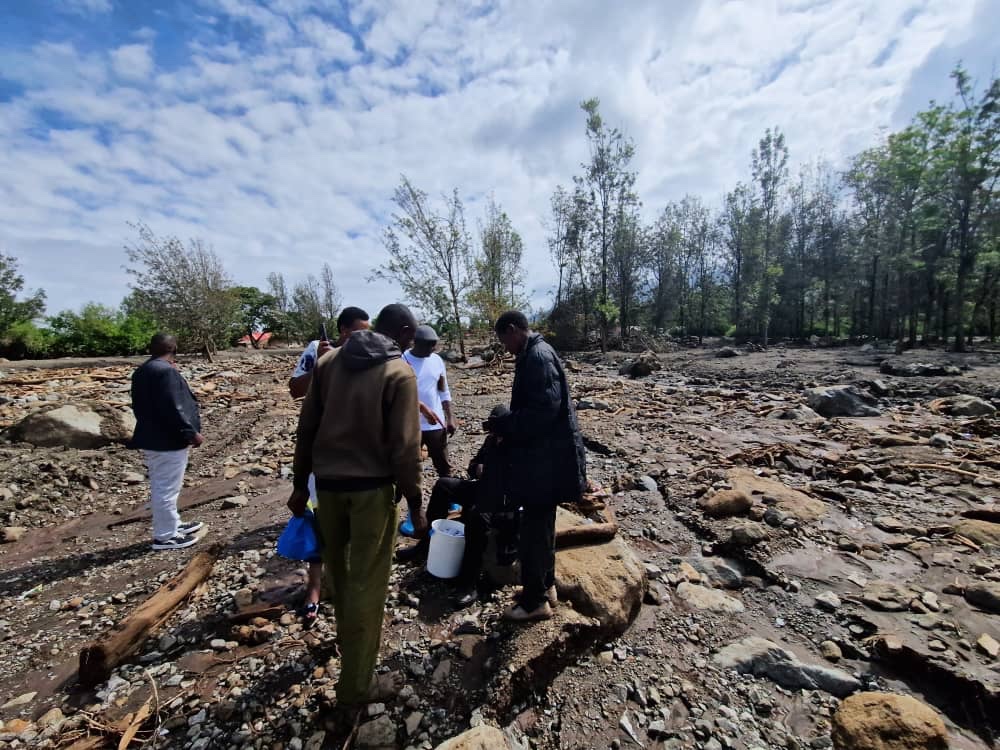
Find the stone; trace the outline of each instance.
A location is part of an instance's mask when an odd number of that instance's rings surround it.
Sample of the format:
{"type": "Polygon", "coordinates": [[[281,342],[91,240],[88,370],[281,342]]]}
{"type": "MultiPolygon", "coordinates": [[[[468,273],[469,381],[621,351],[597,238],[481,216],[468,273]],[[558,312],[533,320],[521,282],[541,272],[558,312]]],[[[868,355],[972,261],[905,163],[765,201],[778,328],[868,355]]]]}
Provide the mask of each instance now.
{"type": "Polygon", "coordinates": [[[850,468],[846,473],[846,477],[852,481],[865,482],[871,481],[875,476],[874,470],[870,467],[864,464],[859,464],[850,468]]]}
{"type": "Polygon", "coordinates": [[[906,611],[909,607],[911,601],[918,596],[917,593],[899,584],[890,581],[878,580],[869,583],[861,592],[861,599],[863,603],[875,610],[892,612],[897,611],[906,611]]]}
{"type": "Polygon", "coordinates": [[[820,653],[825,659],[831,662],[838,662],[842,657],[842,651],[838,644],[830,640],[825,640],[819,644],[820,653]]]}
{"type": "MultiPolygon", "coordinates": [[[[571,602],[578,612],[597,619],[602,627],[609,633],[623,633],[638,614],[647,588],[646,572],[622,536],[618,536],[604,544],[561,549],[557,552],[555,575],[559,599],[571,602]]],[[[557,529],[568,528],[584,522],[583,518],[559,507],[556,522],[557,529]]]]}
{"type": "Polygon", "coordinates": [[[404,721],[406,732],[408,737],[413,736],[418,731],[423,718],[423,713],[419,711],[413,711],[408,715],[404,721]]]}
{"type": "Polygon", "coordinates": [[[742,588],[744,584],[744,574],[742,564],[737,560],[719,557],[696,557],[690,559],[690,564],[702,574],[702,581],[706,579],[716,587],[734,590],[742,588]]]}
{"type": "Polygon", "coordinates": [[[210,640],[210,648],[217,651],[224,651],[228,649],[228,645],[226,640],[218,638],[210,640]]]}
{"type": "Polygon", "coordinates": [[[11,543],[19,541],[27,532],[27,527],[9,526],[7,527],[0,528],[0,543],[11,543]]]}
{"type": "Polygon", "coordinates": [[[8,701],[0,707],[3,709],[17,708],[28,704],[32,702],[36,696],[38,692],[27,692],[16,697],[8,701]]]}
{"type": "Polygon", "coordinates": [[[823,417],[862,417],[877,416],[881,413],[875,407],[877,400],[869,394],[852,385],[835,385],[808,389],[805,393],[808,406],[823,417]]]}
{"type": "Polygon", "coordinates": [[[247,497],[242,495],[226,497],[222,501],[221,508],[222,510],[243,508],[248,505],[249,501],[247,497]]]}
{"type": "Polygon", "coordinates": [[[769,535],[766,527],[759,523],[748,521],[736,525],[730,529],[730,543],[740,547],[750,547],[765,541],[768,539],[769,535]]]}
{"type": "Polygon", "coordinates": [[[1000,547],[1000,524],[984,520],[963,518],[953,525],[953,532],[965,537],[984,547],[1000,547]]]}
{"type": "Polygon", "coordinates": [[[954,440],[948,435],[944,433],[936,433],[928,440],[930,447],[943,448],[947,448],[951,446],[954,440]]]}
{"type": "Polygon", "coordinates": [[[742,613],[745,609],[741,601],[719,590],[684,581],[677,586],[677,597],[693,609],[732,614],[742,613]]]}
{"type": "Polygon", "coordinates": [[[642,475],[636,481],[636,489],[643,490],[649,492],[658,492],[659,490],[657,483],[653,478],[647,475],[642,475]]]}
{"type": "Polygon", "coordinates": [[[733,358],[741,356],[741,352],[733,347],[724,347],[716,351],[715,356],[718,358],[733,358]]]}
{"type": "Polygon", "coordinates": [[[652,372],[660,370],[662,366],[655,353],[651,351],[646,351],[633,360],[627,362],[622,365],[619,370],[619,374],[628,376],[634,379],[649,376],[652,372]]]}
{"type": "Polygon", "coordinates": [[[841,600],[833,591],[826,591],[815,597],[816,606],[830,612],[836,612],[841,606],[841,600]]]}
{"type": "Polygon", "coordinates": [[[957,367],[949,365],[915,362],[905,362],[901,360],[886,359],[882,362],[879,369],[881,373],[903,377],[932,377],[961,375],[962,370],[957,367]]]}
{"type": "Polygon", "coordinates": [[[435,750],[510,750],[511,747],[502,731],[495,727],[484,723],[447,740],[436,746],[435,750]]]}
{"type": "Polygon", "coordinates": [[[970,603],[982,609],[996,614],[1000,614],[1000,583],[996,582],[977,582],[966,587],[964,594],[965,599],[970,603]]]}
{"type": "Polygon", "coordinates": [[[1000,653],[1000,643],[990,635],[984,632],[977,641],[976,646],[984,653],[994,659],[996,659],[1000,653]]]}
{"type": "Polygon", "coordinates": [[[251,605],[253,601],[254,595],[253,591],[248,588],[242,588],[234,592],[233,596],[235,604],[239,608],[245,608],[251,605]]]}
{"type": "Polygon", "coordinates": [[[680,564],[680,574],[683,578],[685,580],[691,583],[698,584],[702,582],[700,573],[689,563],[683,560],[680,564]]]}
{"type": "Polygon", "coordinates": [[[715,664],[723,669],[734,669],[740,673],[768,677],[783,687],[790,689],[822,690],[838,697],[844,697],[860,689],[862,684],[855,678],[843,671],[835,668],[801,662],[792,652],[769,640],[755,636],[751,636],[725,646],[714,657],[715,664]]]}
{"type": "Polygon", "coordinates": [[[776,419],[797,422],[804,422],[808,423],[815,422],[820,422],[824,419],[817,412],[805,405],[800,405],[786,409],[780,409],[767,415],[769,419],[776,419]]]}
{"type": "Polygon", "coordinates": [[[802,491],[789,487],[780,481],[767,477],[757,476],[752,470],[737,468],[729,471],[726,476],[732,487],[743,492],[753,499],[802,522],[816,521],[828,511],[826,503],[811,496],[802,491]]]}
{"type": "Polygon", "coordinates": [[[911,696],[888,693],[863,692],[852,696],[843,701],[832,718],[832,732],[833,746],[839,750],[945,750],[948,746],[948,739],[945,725],[940,716],[930,707],[911,696]]]}
{"type": "Polygon", "coordinates": [[[359,748],[384,749],[396,748],[396,741],[397,727],[387,715],[382,715],[377,718],[360,725],[357,731],[355,746],[359,748]]]}
{"type": "Polygon", "coordinates": [[[873,523],[879,529],[888,533],[899,533],[908,527],[903,522],[891,516],[879,516],[874,519],[873,523]]]}
{"type": "Polygon", "coordinates": [[[440,662],[435,669],[432,675],[432,683],[437,684],[441,684],[447,679],[451,672],[452,664],[450,660],[446,659],[440,662]]]}
{"type": "Polygon", "coordinates": [[[7,431],[7,438],[41,447],[65,447],[79,449],[95,449],[115,443],[124,443],[130,439],[135,426],[135,420],[131,412],[122,411],[94,402],[81,401],[74,404],[61,406],[48,410],[41,409],[31,413],[7,431]]]}
{"type": "Polygon", "coordinates": [[[990,403],[980,398],[969,395],[959,395],[936,400],[933,404],[940,411],[951,416],[974,417],[991,416],[996,413],[996,408],[990,403]]]}
{"type": "Polygon", "coordinates": [[[753,504],[752,498],[742,490],[734,489],[722,490],[706,495],[699,499],[698,505],[707,516],[714,517],[722,517],[739,515],[747,511],[753,504]]]}
{"type": "Polygon", "coordinates": [[[57,707],[53,707],[42,715],[36,722],[37,725],[42,728],[54,727],[59,725],[65,718],[61,709],[57,707]]]}

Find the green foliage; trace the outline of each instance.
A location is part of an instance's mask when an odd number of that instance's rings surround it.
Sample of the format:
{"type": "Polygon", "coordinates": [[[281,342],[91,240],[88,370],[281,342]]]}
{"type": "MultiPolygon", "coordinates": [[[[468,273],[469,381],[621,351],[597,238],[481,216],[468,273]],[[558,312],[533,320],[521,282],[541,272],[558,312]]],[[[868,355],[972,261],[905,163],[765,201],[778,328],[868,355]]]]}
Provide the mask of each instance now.
{"type": "Polygon", "coordinates": [[[129,313],[124,310],[116,310],[94,303],[88,303],[78,312],[64,311],[48,319],[49,333],[49,354],[54,356],[123,356],[146,353],[152,335],[158,330],[154,322],[140,313],[129,313]]]}
{"type": "Polygon", "coordinates": [[[0,342],[11,334],[12,328],[18,324],[30,322],[42,314],[45,308],[45,293],[39,289],[25,299],[17,299],[24,287],[24,278],[19,272],[16,258],[0,253],[0,342]]]}
{"type": "Polygon", "coordinates": [[[23,321],[14,324],[9,328],[0,345],[0,353],[7,358],[15,360],[24,359],[41,359],[52,356],[54,334],[48,329],[40,327],[31,321],[23,321]]]}

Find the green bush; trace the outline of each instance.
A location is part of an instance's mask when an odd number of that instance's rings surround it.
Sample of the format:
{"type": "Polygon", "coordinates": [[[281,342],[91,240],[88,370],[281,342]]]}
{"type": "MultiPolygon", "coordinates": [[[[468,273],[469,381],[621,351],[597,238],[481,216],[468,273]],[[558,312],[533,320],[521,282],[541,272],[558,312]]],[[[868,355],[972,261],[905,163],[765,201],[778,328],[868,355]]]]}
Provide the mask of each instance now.
{"type": "Polygon", "coordinates": [[[53,356],[124,356],[145,352],[150,339],[157,329],[155,324],[141,314],[119,311],[94,303],[88,303],[79,312],[65,311],[48,319],[52,337],[50,350],[53,356]]]}
{"type": "Polygon", "coordinates": [[[0,353],[10,359],[39,359],[51,356],[54,337],[51,330],[39,327],[31,321],[14,323],[0,342],[0,353]]]}

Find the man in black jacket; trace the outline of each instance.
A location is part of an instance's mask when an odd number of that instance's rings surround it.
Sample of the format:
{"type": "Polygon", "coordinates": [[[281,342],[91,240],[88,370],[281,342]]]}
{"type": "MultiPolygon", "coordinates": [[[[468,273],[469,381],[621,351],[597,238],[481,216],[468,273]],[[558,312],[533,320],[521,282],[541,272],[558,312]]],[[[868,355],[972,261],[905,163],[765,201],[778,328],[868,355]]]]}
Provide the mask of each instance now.
{"type": "MultiPolygon", "coordinates": [[[[447,517],[450,508],[456,503],[462,507],[461,521],[465,526],[465,546],[461,567],[456,581],[461,591],[458,602],[463,605],[470,604],[478,598],[480,581],[483,567],[483,556],[487,546],[487,534],[492,527],[498,529],[498,556],[503,557],[510,539],[516,538],[516,506],[511,508],[507,502],[507,484],[510,480],[510,469],[508,445],[502,437],[490,432],[491,421],[511,414],[507,406],[497,405],[483,426],[489,434],[467,467],[468,479],[453,477],[442,477],[437,480],[432,491],[427,510],[427,523],[447,517]]],[[[395,557],[400,563],[426,559],[429,546],[429,538],[425,537],[416,544],[398,551],[395,557]]]]}
{"type": "Polygon", "coordinates": [[[192,546],[198,540],[194,535],[202,526],[201,522],[181,523],[177,509],[177,501],[183,482],[190,447],[200,446],[203,441],[198,405],[187,383],[175,366],[176,342],[174,337],[164,333],[153,335],[150,345],[150,358],[133,373],[131,389],[132,406],[136,419],[136,426],[130,447],[143,450],[150,481],[154,550],[180,549],[192,546]]]}
{"type": "Polygon", "coordinates": [[[509,415],[490,420],[490,429],[510,443],[510,480],[507,487],[511,505],[522,508],[519,540],[522,586],[518,604],[506,611],[504,617],[517,623],[552,617],[551,607],[555,602],[555,521],[557,505],[562,502],[579,502],[586,488],[586,456],[564,370],[556,353],[540,334],[532,332],[524,315],[516,311],[507,311],[495,323],[495,332],[507,351],[517,356],[509,415]]]}

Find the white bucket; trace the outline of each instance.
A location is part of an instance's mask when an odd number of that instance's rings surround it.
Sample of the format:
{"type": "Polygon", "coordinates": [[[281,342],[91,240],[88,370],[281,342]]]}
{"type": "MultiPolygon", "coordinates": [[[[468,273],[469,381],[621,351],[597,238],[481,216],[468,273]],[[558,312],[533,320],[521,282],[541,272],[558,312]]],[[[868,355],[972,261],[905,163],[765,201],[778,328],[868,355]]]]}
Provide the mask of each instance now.
{"type": "Polygon", "coordinates": [[[464,526],[461,522],[445,519],[439,519],[432,522],[431,526],[434,532],[431,537],[426,567],[428,572],[439,578],[453,578],[457,576],[460,570],[465,545],[464,526]]]}

